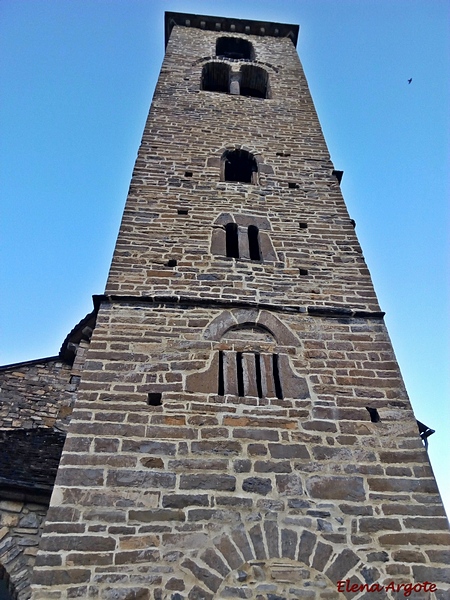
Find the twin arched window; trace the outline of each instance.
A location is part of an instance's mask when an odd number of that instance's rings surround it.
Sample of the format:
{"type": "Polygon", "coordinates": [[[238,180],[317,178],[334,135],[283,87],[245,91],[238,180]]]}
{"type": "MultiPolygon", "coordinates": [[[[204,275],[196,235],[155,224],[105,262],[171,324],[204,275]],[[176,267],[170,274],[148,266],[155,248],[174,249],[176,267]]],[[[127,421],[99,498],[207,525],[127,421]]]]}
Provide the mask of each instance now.
{"type": "MultiPolygon", "coordinates": [[[[237,223],[230,222],[225,226],[226,240],[226,256],[229,257],[238,259],[240,258],[239,245],[239,229],[237,223]]],[[[259,238],[259,228],[255,225],[249,225],[247,229],[247,238],[244,243],[248,250],[246,258],[250,258],[252,260],[261,261],[261,254],[259,238]]]]}
{"type": "Polygon", "coordinates": [[[268,74],[264,69],[258,66],[246,64],[241,66],[238,72],[232,71],[230,65],[222,62],[214,61],[210,61],[204,65],[202,72],[202,78],[201,89],[205,91],[218,92],[257,98],[269,98],[268,74]]]}
{"type": "Polygon", "coordinates": [[[271,228],[269,221],[264,217],[260,217],[253,215],[236,214],[234,215],[224,213],[217,218],[213,226],[211,249],[213,255],[243,260],[259,261],[264,262],[272,262],[277,260],[277,256],[273,247],[269,232],[271,228]]]}

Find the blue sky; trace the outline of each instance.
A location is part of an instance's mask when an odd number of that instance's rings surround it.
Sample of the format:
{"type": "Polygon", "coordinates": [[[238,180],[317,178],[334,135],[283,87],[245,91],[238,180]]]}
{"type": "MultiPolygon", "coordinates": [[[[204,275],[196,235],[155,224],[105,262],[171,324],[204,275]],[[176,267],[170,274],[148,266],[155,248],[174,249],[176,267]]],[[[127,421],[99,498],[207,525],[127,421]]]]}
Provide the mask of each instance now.
{"type": "Polygon", "coordinates": [[[430,457],[449,513],[450,509],[449,390],[449,282],[450,112],[450,2],[446,0],[331,0],[259,1],[57,0],[2,0],[0,7],[0,190],[2,203],[0,316],[1,320],[1,365],[56,354],[67,333],[92,308],[91,295],[103,292],[133,166],[164,52],[163,13],[168,10],[300,24],[298,49],[335,167],[344,171],[342,189],[371,273],[417,419],[438,430],[430,439],[430,457]]]}

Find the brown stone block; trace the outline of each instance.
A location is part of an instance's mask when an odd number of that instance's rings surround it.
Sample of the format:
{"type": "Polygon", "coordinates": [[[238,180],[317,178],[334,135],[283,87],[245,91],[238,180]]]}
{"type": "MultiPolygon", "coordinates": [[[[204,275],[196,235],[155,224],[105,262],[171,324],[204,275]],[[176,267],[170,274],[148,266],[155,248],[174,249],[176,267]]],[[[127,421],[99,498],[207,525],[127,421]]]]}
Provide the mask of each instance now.
{"type": "Polygon", "coordinates": [[[116,541],[113,537],[109,537],[90,535],[77,536],[75,535],[67,535],[65,536],[60,535],[56,536],[46,536],[41,539],[41,549],[50,552],[58,552],[62,550],[94,552],[103,552],[113,550],[115,550],[116,545],[116,541]]]}
{"type": "Polygon", "coordinates": [[[413,492],[434,493],[438,493],[435,480],[431,479],[420,479],[420,480],[409,478],[402,479],[394,478],[369,478],[368,481],[369,489],[374,491],[389,492],[405,492],[409,493],[413,492]]]}
{"type": "Polygon", "coordinates": [[[425,533],[421,531],[419,532],[387,534],[379,536],[379,543],[386,547],[398,545],[403,546],[411,544],[412,545],[416,545],[422,547],[426,545],[443,545],[447,546],[450,545],[450,533],[445,532],[437,533],[425,533]]]}
{"type": "Polygon", "coordinates": [[[126,565],[144,563],[150,563],[157,562],[160,558],[159,551],[154,549],[140,549],[142,550],[131,551],[127,551],[117,552],[114,557],[114,561],[115,565],[126,565]]]}
{"type": "Polygon", "coordinates": [[[393,559],[398,562],[404,563],[405,562],[410,562],[417,563],[426,562],[426,557],[421,552],[414,550],[402,550],[404,549],[393,552],[392,555],[393,559]]]}
{"type": "Polygon", "coordinates": [[[295,444],[270,444],[268,445],[272,458],[281,459],[286,458],[284,459],[297,458],[310,459],[309,453],[305,445],[295,444]]]}
{"type": "Polygon", "coordinates": [[[280,495],[287,496],[293,495],[297,496],[301,496],[303,493],[303,489],[302,480],[300,476],[294,472],[290,474],[282,475],[276,475],[276,479],[277,489],[280,495]]]}
{"type": "Polygon", "coordinates": [[[353,515],[370,516],[373,514],[373,510],[372,506],[362,505],[356,505],[340,504],[339,509],[345,514],[353,515]]]}
{"type": "Polygon", "coordinates": [[[316,420],[312,420],[300,424],[306,430],[319,431],[330,432],[336,432],[337,428],[334,422],[330,421],[316,420]]]}
{"type": "Polygon", "coordinates": [[[261,417],[239,416],[241,417],[229,416],[225,416],[222,423],[226,426],[237,427],[262,427],[286,429],[295,429],[297,426],[295,421],[287,419],[280,419],[261,417]]]}
{"type": "Polygon", "coordinates": [[[219,573],[224,577],[226,577],[230,571],[230,567],[224,563],[224,562],[214,550],[209,547],[201,556],[202,559],[206,564],[219,573]]]}
{"type": "Polygon", "coordinates": [[[348,422],[342,421],[338,424],[340,429],[343,434],[364,435],[374,435],[376,432],[376,428],[372,426],[368,423],[354,422],[348,422]]]}
{"type": "Polygon", "coordinates": [[[445,512],[442,505],[422,505],[414,504],[395,503],[391,504],[383,504],[382,507],[383,513],[387,515],[410,515],[417,516],[415,515],[430,516],[445,516],[445,512]]]}
{"type": "Polygon", "coordinates": [[[446,550],[426,550],[426,553],[431,561],[433,562],[442,563],[446,565],[450,565],[450,549],[446,550]]]}
{"type": "Polygon", "coordinates": [[[253,477],[243,480],[242,487],[243,491],[250,493],[254,493],[264,495],[268,494],[272,489],[272,483],[270,479],[261,478],[257,477],[253,477]]]}
{"type": "Polygon", "coordinates": [[[48,570],[39,569],[35,569],[33,573],[33,583],[37,585],[47,586],[58,585],[67,585],[79,583],[86,583],[90,581],[91,571],[88,569],[73,569],[65,567],[64,570],[52,568],[48,570]]]}
{"type": "Polygon", "coordinates": [[[184,426],[186,423],[186,416],[172,415],[157,414],[152,416],[150,420],[151,424],[158,424],[178,426],[184,426]]]}
{"type": "Polygon", "coordinates": [[[221,583],[221,579],[208,570],[199,566],[193,561],[189,559],[183,560],[182,566],[190,570],[197,579],[201,581],[211,590],[216,593],[219,588],[221,583]]]}
{"type": "Polygon", "coordinates": [[[180,489],[202,489],[222,491],[234,491],[236,486],[236,478],[229,475],[214,475],[208,474],[196,475],[181,475],[180,480],[180,489]]]}
{"type": "Polygon", "coordinates": [[[438,582],[450,583],[450,568],[444,568],[428,566],[419,565],[415,565],[412,567],[415,581],[422,582],[427,581],[435,583],[438,582]]]}
{"type": "Polygon", "coordinates": [[[433,517],[418,517],[414,518],[405,518],[403,522],[405,527],[409,529],[419,529],[428,531],[437,530],[449,530],[449,525],[447,519],[444,517],[441,518],[437,517],[433,518],[433,517]]]}
{"type": "Polygon", "coordinates": [[[165,521],[185,521],[185,515],[182,510],[160,509],[151,509],[147,510],[129,510],[129,521],[135,521],[144,523],[158,521],[156,522],[165,521]]]}
{"type": "Polygon", "coordinates": [[[107,486],[112,487],[126,487],[130,488],[134,487],[141,488],[172,488],[175,486],[176,476],[172,473],[156,473],[145,471],[111,470],[107,473],[107,486]]]}
{"type": "Polygon", "coordinates": [[[191,449],[194,454],[211,454],[234,455],[240,454],[242,451],[242,446],[239,442],[235,441],[223,441],[211,442],[203,441],[201,442],[192,442],[191,449]]]}
{"type": "Polygon", "coordinates": [[[277,462],[269,461],[255,461],[254,468],[255,472],[260,473],[289,473],[292,471],[292,467],[288,461],[275,461],[277,462]]]}
{"type": "Polygon", "coordinates": [[[129,536],[123,536],[119,538],[119,549],[124,550],[133,550],[150,547],[155,547],[159,546],[159,537],[156,535],[131,535],[129,536]]]}
{"type": "Polygon", "coordinates": [[[230,462],[226,459],[213,458],[211,459],[204,458],[206,459],[185,458],[187,459],[169,460],[169,468],[177,471],[204,470],[211,470],[226,471],[230,462]]]}
{"type": "Polygon", "coordinates": [[[57,485],[64,486],[104,486],[104,476],[103,469],[92,469],[86,468],[82,469],[62,467],[58,471],[58,473],[56,481],[57,485]]]}
{"type": "Polygon", "coordinates": [[[164,464],[163,460],[159,457],[149,457],[147,458],[141,458],[140,461],[143,466],[147,468],[155,468],[160,469],[164,468],[164,464]]]}
{"type": "Polygon", "coordinates": [[[200,430],[201,438],[206,439],[217,438],[221,438],[221,439],[229,437],[229,430],[223,427],[211,427],[209,428],[203,428],[200,430]]]}
{"type": "Polygon", "coordinates": [[[362,517],[359,521],[359,530],[366,533],[369,532],[376,532],[382,530],[401,531],[401,525],[398,519],[382,518],[362,517]]]}
{"type": "Polygon", "coordinates": [[[306,530],[301,534],[299,545],[298,557],[297,560],[304,563],[308,565],[310,564],[309,559],[315,545],[317,538],[315,534],[306,530]]]}
{"type": "Polygon", "coordinates": [[[263,444],[249,444],[247,450],[249,456],[262,456],[267,455],[268,451],[267,446],[263,444]]]}
{"type": "Polygon", "coordinates": [[[309,493],[313,498],[334,499],[340,499],[354,502],[364,500],[366,495],[364,488],[363,479],[359,477],[316,476],[313,476],[307,479],[306,486],[309,493]]]}
{"type": "Polygon", "coordinates": [[[164,442],[143,439],[139,440],[125,439],[122,442],[122,452],[134,452],[167,456],[167,455],[171,456],[175,455],[177,447],[176,443],[164,442]]]}
{"type": "Polygon", "coordinates": [[[165,508],[183,508],[196,505],[199,506],[209,506],[209,499],[208,495],[182,494],[174,494],[172,495],[163,496],[162,501],[162,506],[165,508]]]}
{"type": "Polygon", "coordinates": [[[336,582],[343,579],[346,574],[358,563],[360,559],[350,548],[345,549],[336,557],[331,566],[327,569],[326,574],[332,582],[336,582]]]}
{"type": "Polygon", "coordinates": [[[274,430],[260,429],[235,429],[233,432],[233,437],[243,439],[262,440],[275,441],[279,441],[279,435],[278,431],[274,430]]]}
{"type": "Polygon", "coordinates": [[[333,547],[327,544],[325,544],[319,541],[316,548],[311,564],[312,568],[313,568],[322,573],[333,551],[333,547]]]}
{"type": "Polygon", "coordinates": [[[381,462],[386,463],[398,463],[402,465],[409,463],[418,463],[428,462],[427,454],[424,448],[422,450],[414,451],[410,451],[406,450],[402,451],[381,451],[379,452],[381,462]]]}
{"type": "Polygon", "coordinates": [[[105,566],[113,564],[114,556],[114,552],[102,553],[98,552],[94,553],[86,552],[80,553],[69,553],[66,557],[65,563],[69,567],[91,566],[92,564],[105,566]]]}
{"type": "Polygon", "coordinates": [[[198,439],[198,432],[192,428],[182,427],[173,427],[159,426],[155,425],[153,426],[147,426],[146,431],[145,437],[152,439],[152,438],[161,439],[198,439]]]}

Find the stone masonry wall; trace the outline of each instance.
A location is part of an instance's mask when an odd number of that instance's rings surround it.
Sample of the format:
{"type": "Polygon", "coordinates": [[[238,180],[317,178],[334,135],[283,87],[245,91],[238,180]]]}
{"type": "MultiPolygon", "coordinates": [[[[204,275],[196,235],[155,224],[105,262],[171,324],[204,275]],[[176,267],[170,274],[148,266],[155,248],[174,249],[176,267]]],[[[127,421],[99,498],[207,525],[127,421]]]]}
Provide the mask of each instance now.
{"type": "Polygon", "coordinates": [[[35,573],[35,600],[69,598],[179,599],[241,597],[301,597],[308,588],[308,598],[338,598],[337,581],[348,578],[362,584],[433,580],[441,591],[432,598],[444,599],[449,587],[446,546],[450,540],[447,523],[425,449],[424,451],[384,325],[380,319],[330,318],[281,312],[267,316],[257,311],[241,309],[216,311],[191,306],[103,305],[91,346],[81,389],[61,464],[35,573]],[[306,380],[309,393],[304,399],[219,396],[215,393],[189,393],[185,389],[190,374],[204,371],[216,349],[230,347],[221,332],[240,324],[270,322],[278,351],[287,353],[296,374],[306,380]],[[162,406],[148,406],[147,393],[162,392],[162,406]],[[373,423],[365,406],[379,409],[380,421],[373,423]]]}
{"type": "Polygon", "coordinates": [[[349,306],[362,310],[379,310],[367,268],[343,200],[298,57],[291,40],[246,36],[254,46],[257,60],[270,74],[271,99],[236,96],[200,90],[202,66],[214,55],[217,33],[175,26],[171,36],[136,163],[107,287],[108,294],[152,295],[166,292],[196,298],[219,298],[261,302],[349,306]],[[223,213],[265,216],[271,224],[270,236],[278,259],[274,262],[257,262],[214,256],[210,251],[216,218],[223,213]],[[226,148],[247,148],[261,160],[258,185],[220,181],[220,158],[226,148]],[[177,260],[177,266],[168,267],[169,260],[177,260]],[[178,209],[187,210],[188,214],[178,214],[178,209]],[[300,229],[300,221],[308,226],[300,229]],[[300,275],[301,267],[308,275],[300,275]]]}
{"type": "Polygon", "coordinates": [[[0,368],[0,429],[34,429],[38,427],[52,427],[57,426],[62,430],[67,423],[67,418],[71,412],[75,399],[77,383],[71,383],[72,366],[56,358],[50,360],[34,361],[0,368]]]}
{"type": "Polygon", "coordinates": [[[67,428],[73,408],[83,363],[86,343],[81,341],[74,364],[70,364],[58,357],[54,357],[0,367],[0,575],[6,574],[12,598],[19,600],[27,600],[31,596],[30,583],[38,546],[61,453],[67,428]]]}

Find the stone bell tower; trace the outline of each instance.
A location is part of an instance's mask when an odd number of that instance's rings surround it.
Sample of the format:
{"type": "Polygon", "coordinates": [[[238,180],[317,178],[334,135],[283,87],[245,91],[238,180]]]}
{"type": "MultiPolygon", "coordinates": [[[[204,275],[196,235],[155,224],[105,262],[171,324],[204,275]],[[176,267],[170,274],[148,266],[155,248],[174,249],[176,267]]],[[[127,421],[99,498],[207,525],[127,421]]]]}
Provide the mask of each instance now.
{"type": "Polygon", "coordinates": [[[33,599],[169,600],[227,598],[283,599],[287,598],[340,599],[342,581],[359,586],[351,597],[390,597],[391,591],[365,595],[372,585],[431,583],[436,586],[427,598],[445,599],[450,581],[444,548],[450,539],[443,509],[355,231],[340,192],[340,172],[334,170],[296,50],[298,26],[173,13],[166,13],[166,54],[136,163],[105,294],[95,298],[99,312],[60,466],[34,575],[33,599]]]}

